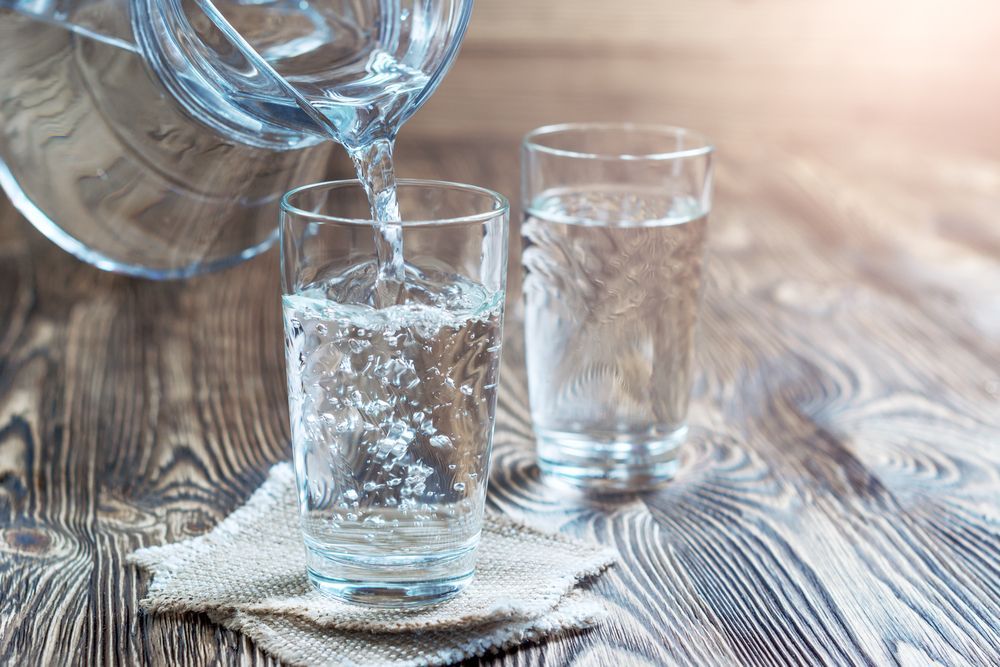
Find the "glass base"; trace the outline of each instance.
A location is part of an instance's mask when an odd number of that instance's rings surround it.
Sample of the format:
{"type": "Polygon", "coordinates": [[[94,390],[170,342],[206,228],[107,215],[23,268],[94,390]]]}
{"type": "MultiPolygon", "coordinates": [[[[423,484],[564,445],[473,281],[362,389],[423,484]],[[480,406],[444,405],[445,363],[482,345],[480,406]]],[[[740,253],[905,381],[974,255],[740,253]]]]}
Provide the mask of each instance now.
{"type": "Polygon", "coordinates": [[[536,429],[538,460],[541,471],[548,481],[597,493],[624,493],[648,490],[662,485],[674,477],[679,465],[677,456],[680,445],[684,442],[689,428],[685,425],[667,434],[654,437],[617,435],[610,437],[595,436],[590,434],[536,429]]]}
{"type": "Polygon", "coordinates": [[[461,551],[433,557],[393,556],[376,557],[335,554],[307,545],[307,573],[312,584],[321,592],[346,602],[384,608],[408,608],[435,604],[457,596],[473,578],[476,555],[476,545],[461,551]]]}

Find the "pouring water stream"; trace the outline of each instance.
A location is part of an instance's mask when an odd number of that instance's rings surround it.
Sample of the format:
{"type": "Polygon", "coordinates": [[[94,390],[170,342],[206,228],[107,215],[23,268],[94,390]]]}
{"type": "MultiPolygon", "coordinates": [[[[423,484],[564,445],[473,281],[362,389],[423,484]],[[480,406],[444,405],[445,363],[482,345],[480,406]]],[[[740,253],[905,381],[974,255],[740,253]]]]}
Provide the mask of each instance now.
{"type": "MultiPolygon", "coordinates": [[[[380,308],[395,304],[402,300],[405,278],[402,230],[396,192],[396,182],[392,157],[394,137],[385,129],[382,136],[362,145],[344,145],[355,166],[357,175],[367,194],[370,204],[378,269],[372,299],[376,308],[380,308]]],[[[331,119],[311,100],[274,69],[243,37],[230,23],[210,0],[196,0],[196,4],[244,57],[296,103],[333,141],[342,141],[341,133],[331,119]]]]}

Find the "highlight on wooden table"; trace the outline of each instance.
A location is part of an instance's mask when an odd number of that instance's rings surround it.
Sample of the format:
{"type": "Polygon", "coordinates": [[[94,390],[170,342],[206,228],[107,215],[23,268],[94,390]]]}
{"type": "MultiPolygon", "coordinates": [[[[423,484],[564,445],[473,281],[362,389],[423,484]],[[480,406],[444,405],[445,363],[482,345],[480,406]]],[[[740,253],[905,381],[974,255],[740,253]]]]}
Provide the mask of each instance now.
{"type": "Polygon", "coordinates": [[[846,0],[835,4],[724,0],[478,0],[266,3],[76,0],[55,4],[0,0],[0,358],[0,665],[120,664],[861,665],[1000,665],[1000,130],[999,4],[985,0],[846,0]],[[641,161],[696,150],[688,143],[544,145],[541,152],[580,167],[522,159],[522,138],[534,128],[566,123],[693,128],[712,150],[699,169],[641,170],[641,161]],[[656,482],[596,492],[555,483],[538,435],[559,443],[560,464],[611,482],[622,450],[657,463],[656,482]],[[276,251],[282,195],[301,185],[359,177],[368,195],[285,207],[302,220],[276,251]],[[326,589],[350,590],[347,603],[310,587],[299,510],[311,552],[322,554],[326,589]],[[439,200],[395,191],[395,178],[443,182],[439,200]],[[493,196],[488,211],[469,210],[472,194],[493,196]],[[685,246],[699,259],[665,267],[685,246]],[[475,561],[495,576],[468,576],[475,561]]]}

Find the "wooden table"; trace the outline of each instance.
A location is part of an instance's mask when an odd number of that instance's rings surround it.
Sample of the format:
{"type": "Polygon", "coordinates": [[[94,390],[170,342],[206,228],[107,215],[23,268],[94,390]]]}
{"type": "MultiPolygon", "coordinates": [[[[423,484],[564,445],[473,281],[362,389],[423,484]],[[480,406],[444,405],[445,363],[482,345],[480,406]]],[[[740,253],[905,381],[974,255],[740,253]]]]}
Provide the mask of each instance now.
{"type": "MultiPolygon", "coordinates": [[[[989,156],[990,129],[974,109],[951,112],[925,104],[904,115],[898,106],[922,99],[903,81],[877,108],[884,122],[861,123],[844,103],[826,124],[815,99],[781,92],[798,74],[773,60],[712,60],[683,39],[668,58],[722,77],[678,100],[676,118],[719,137],[718,176],[692,431],[677,480],[660,493],[588,504],[546,490],[534,466],[516,309],[510,315],[490,498],[493,508],[618,547],[623,561],[592,585],[612,610],[611,620],[595,630],[484,660],[490,664],[662,665],[813,664],[994,665],[1000,662],[1000,161],[989,156]],[[741,120],[724,100],[766,99],[772,83],[779,100],[741,120]],[[751,92],[735,84],[758,65],[751,92]],[[951,119],[950,130],[930,141],[932,127],[951,119]],[[798,98],[798,116],[785,106],[798,98]]],[[[246,499],[271,464],[290,457],[275,253],[231,271],[182,283],[157,284],[108,275],[77,262],[40,238],[6,203],[0,203],[0,664],[274,664],[247,640],[198,616],[151,617],[136,608],[148,581],[123,561],[131,550],[205,532],[246,499]]],[[[511,85],[488,95],[474,73],[509,81],[502,65],[525,55],[497,46],[498,3],[485,3],[488,26],[473,34],[451,79],[398,149],[402,173],[476,182],[517,195],[517,135],[542,121],[597,116],[659,117],[636,93],[625,110],[605,103],[582,82],[556,77],[553,63],[572,50],[573,33],[559,34],[563,50],[549,54],[536,38],[533,61],[518,64],[526,89],[553,87],[552,102],[528,113],[511,85]],[[442,120],[446,104],[457,105],[457,126],[442,120]],[[477,127],[469,110],[484,112],[477,127]]],[[[651,29],[636,23],[641,39],[610,65],[599,47],[593,70],[615,82],[650,53],[642,49],[651,29]]],[[[680,67],[665,76],[663,90],[687,90],[696,76],[680,67]]],[[[666,19],[672,36],[699,22],[678,9],[666,19]]],[[[954,84],[990,96],[986,77],[954,84]]],[[[596,12],[601,3],[580,0],[579,12],[596,12]]],[[[885,65],[862,85],[890,78],[885,65]]],[[[726,40],[713,33],[709,42],[722,54],[726,40]]],[[[762,19],[744,29],[779,29],[762,19]]]]}

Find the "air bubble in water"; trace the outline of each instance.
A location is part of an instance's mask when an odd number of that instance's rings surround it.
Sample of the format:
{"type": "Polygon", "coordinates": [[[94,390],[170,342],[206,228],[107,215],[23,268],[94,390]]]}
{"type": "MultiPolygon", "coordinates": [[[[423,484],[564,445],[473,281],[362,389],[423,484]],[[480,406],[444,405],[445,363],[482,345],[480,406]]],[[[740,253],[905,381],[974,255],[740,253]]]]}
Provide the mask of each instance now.
{"type": "Polygon", "coordinates": [[[429,444],[434,447],[438,448],[451,447],[453,443],[451,439],[448,436],[441,434],[433,436],[429,440],[429,444]]]}
{"type": "MultiPolygon", "coordinates": [[[[455,275],[412,275],[415,284],[424,279],[426,295],[407,295],[408,302],[382,309],[340,305],[338,298],[351,303],[352,294],[369,294],[367,287],[351,277],[325,280],[322,291],[285,296],[286,330],[292,340],[287,349],[293,393],[293,436],[297,447],[321,451],[324,459],[307,462],[310,485],[317,478],[326,484],[324,494],[317,493],[305,516],[309,538],[339,549],[346,545],[416,554],[429,527],[442,526],[448,534],[439,547],[467,537],[470,513],[482,508],[474,475],[485,464],[477,451],[487,436],[479,414],[469,409],[474,398],[486,400],[496,383],[495,357],[498,352],[500,299],[470,319],[458,301],[479,306],[487,296],[481,285],[465,282],[445,294],[455,275]],[[306,365],[296,369],[294,361],[301,355],[306,365]],[[307,335],[297,335],[292,318],[307,335]],[[391,535],[391,547],[384,541],[391,535]]],[[[375,274],[367,268],[363,280],[375,274]]]]}

